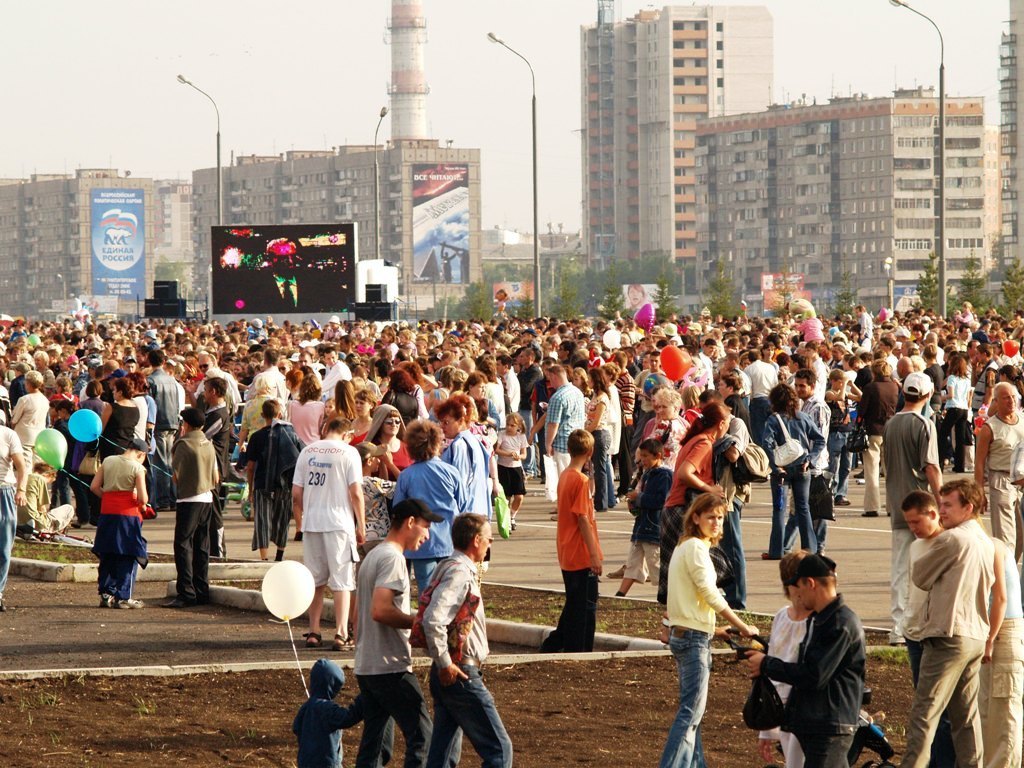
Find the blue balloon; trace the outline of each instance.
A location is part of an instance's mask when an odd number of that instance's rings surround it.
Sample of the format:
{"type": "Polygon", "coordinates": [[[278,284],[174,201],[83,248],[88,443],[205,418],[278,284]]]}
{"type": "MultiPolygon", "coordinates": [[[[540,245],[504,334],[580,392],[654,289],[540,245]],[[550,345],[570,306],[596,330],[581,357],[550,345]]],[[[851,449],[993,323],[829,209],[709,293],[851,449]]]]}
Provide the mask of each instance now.
{"type": "Polygon", "coordinates": [[[72,414],[68,423],[68,428],[72,436],[79,442],[92,442],[98,439],[102,431],[102,424],[100,416],[93,411],[86,409],[80,409],[72,414]]]}

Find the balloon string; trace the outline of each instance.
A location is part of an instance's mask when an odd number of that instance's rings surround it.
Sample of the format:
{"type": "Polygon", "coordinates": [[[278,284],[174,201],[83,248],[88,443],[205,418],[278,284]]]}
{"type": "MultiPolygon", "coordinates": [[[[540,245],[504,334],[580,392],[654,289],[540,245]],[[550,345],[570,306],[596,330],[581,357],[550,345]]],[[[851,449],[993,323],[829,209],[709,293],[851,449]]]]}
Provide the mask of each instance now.
{"type": "Polygon", "coordinates": [[[81,484],[88,489],[91,489],[91,484],[84,481],[78,477],[74,474],[62,468],[61,468],[56,471],[64,473],[68,477],[73,480],[81,484]]]}
{"type": "Polygon", "coordinates": [[[305,693],[306,693],[307,699],[311,698],[308,689],[298,656],[290,621],[286,619],[285,622],[288,628],[292,649],[300,675],[305,693]]]}
{"type": "MultiPolygon", "coordinates": [[[[125,452],[126,448],[100,435],[99,438],[120,451],[125,452]]],[[[173,478],[173,474],[154,465],[150,461],[150,466],[155,470],[164,474],[165,476],[173,478]]]]}

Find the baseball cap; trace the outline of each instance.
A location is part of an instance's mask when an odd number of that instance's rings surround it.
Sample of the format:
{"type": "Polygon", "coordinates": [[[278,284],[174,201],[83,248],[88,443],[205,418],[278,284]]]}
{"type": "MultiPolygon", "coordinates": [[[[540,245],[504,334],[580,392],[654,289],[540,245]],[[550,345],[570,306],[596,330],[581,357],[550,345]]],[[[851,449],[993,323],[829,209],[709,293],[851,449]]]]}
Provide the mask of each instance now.
{"type": "Polygon", "coordinates": [[[340,319],[338,315],[332,315],[329,319],[328,323],[340,324],[340,319]]]}
{"type": "Polygon", "coordinates": [[[137,450],[146,453],[149,451],[149,447],[143,439],[139,438],[135,438],[128,444],[127,448],[137,450]]]}
{"type": "Polygon", "coordinates": [[[795,574],[791,579],[786,582],[786,586],[796,586],[802,578],[821,578],[835,575],[836,563],[829,558],[823,555],[812,554],[802,559],[799,563],[795,574]]]}
{"type": "Polygon", "coordinates": [[[418,517],[433,523],[440,523],[444,521],[444,518],[430,510],[426,503],[419,499],[410,498],[402,501],[392,507],[391,514],[391,519],[392,523],[396,523],[410,517],[418,517]]]}
{"type": "Polygon", "coordinates": [[[145,332],[144,337],[154,340],[158,338],[157,330],[151,329],[145,332]]]}
{"type": "Polygon", "coordinates": [[[933,383],[930,377],[921,372],[915,372],[908,375],[904,380],[903,385],[904,393],[914,397],[919,397],[931,395],[933,391],[933,383]]]}

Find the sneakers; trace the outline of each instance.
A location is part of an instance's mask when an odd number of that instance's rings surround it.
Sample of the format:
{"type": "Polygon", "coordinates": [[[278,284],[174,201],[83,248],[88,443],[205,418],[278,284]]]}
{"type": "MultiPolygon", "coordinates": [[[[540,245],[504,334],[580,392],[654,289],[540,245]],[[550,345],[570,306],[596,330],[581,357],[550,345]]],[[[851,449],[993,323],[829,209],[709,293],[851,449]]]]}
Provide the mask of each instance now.
{"type": "Polygon", "coordinates": [[[114,599],[113,607],[120,609],[140,609],[144,607],[144,603],[140,600],[130,598],[128,599],[114,599]]]}
{"type": "Polygon", "coordinates": [[[100,595],[99,608],[112,608],[115,600],[113,596],[105,593],[100,595]]]}

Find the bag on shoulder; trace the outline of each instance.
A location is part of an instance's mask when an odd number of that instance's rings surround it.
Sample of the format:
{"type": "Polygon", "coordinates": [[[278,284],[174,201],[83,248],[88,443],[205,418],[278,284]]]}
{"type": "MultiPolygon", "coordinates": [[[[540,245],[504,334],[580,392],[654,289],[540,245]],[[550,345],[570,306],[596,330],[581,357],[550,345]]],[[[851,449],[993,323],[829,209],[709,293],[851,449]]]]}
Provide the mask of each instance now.
{"type": "Polygon", "coordinates": [[[81,462],[78,469],[78,474],[85,476],[95,476],[99,470],[100,462],[98,452],[92,451],[86,453],[81,462]]]}
{"type": "MultiPolygon", "coordinates": [[[[448,651],[453,663],[458,664],[463,658],[465,641],[471,630],[476,610],[481,599],[469,590],[448,628],[448,651]]],[[[444,573],[444,569],[458,567],[458,563],[450,558],[439,563],[429,584],[418,596],[418,608],[410,634],[410,643],[412,647],[427,648],[427,643],[423,626],[423,617],[432,600],[433,592],[444,573]]]]}
{"type": "Polygon", "coordinates": [[[770,463],[767,455],[763,449],[751,440],[732,466],[733,481],[738,485],[747,485],[753,483],[763,483],[768,481],[770,476],[770,463]]]}
{"type": "Polygon", "coordinates": [[[751,689],[742,711],[744,723],[753,730],[768,730],[779,727],[783,723],[785,711],[783,703],[774,685],[768,677],[762,675],[754,679],[751,689]]]}
{"type": "Polygon", "coordinates": [[[806,453],[801,443],[797,440],[791,437],[782,417],[777,414],[775,415],[782,429],[784,441],[773,449],[773,456],[775,465],[780,468],[784,468],[798,461],[806,453]]]}
{"type": "Polygon", "coordinates": [[[865,426],[861,423],[858,423],[850,434],[845,447],[848,452],[852,454],[861,454],[868,448],[868,437],[865,426]]]}

